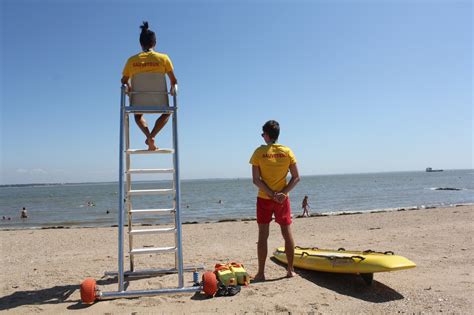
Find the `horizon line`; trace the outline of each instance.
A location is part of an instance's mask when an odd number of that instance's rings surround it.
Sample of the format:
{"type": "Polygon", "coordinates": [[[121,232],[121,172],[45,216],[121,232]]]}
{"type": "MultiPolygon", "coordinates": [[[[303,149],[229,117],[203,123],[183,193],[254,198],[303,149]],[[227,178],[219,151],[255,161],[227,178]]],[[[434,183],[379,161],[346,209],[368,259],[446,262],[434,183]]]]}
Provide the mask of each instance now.
{"type": "MultiPolygon", "coordinates": [[[[118,180],[114,181],[99,181],[77,182],[47,182],[12,184],[0,184],[0,187],[11,187],[28,186],[37,185],[41,186],[54,185],[64,185],[87,184],[112,183],[118,182],[118,180]]],[[[355,175],[371,174],[392,173],[417,172],[421,172],[425,173],[427,170],[406,170],[402,171],[391,171],[365,172],[343,173],[319,174],[304,175],[300,175],[300,177],[325,176],[355,175]]],[[[201,178],[182,178],[181,181],[188,181],[211,180],[240,180],[238,179],[247,180],[253,178],[249,176],[247,177],[223,177],[201,178]]],[[[443,171],[469,170],[474,170],[473,168],[469,168],[465,169],[464,168],[460,169],[443,169],[443,171]]],[[[139,182],[154,181],[167,181],[172,179],[163,179],[161,180],[143,180],[139,182]]]]}

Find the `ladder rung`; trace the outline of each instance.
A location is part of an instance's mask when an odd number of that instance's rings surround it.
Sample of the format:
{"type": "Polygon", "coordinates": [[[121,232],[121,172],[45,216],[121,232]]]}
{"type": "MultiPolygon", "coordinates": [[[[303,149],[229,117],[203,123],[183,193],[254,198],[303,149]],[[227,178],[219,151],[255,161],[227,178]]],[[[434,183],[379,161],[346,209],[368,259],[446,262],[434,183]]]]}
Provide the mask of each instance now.
{"type": "Polygon", "coordinates": [[[135,214],[171,214],[176,212],[174,208],[169,208],[171,209],[138,209],[130,210],[130,213],[135,214]]]}
{"type": "Polygon", "coordinates": [[[154,234],[174,233],[176,232],[176,228],[172,227],[173,228],[167,228],[149,229],[133,230],[129,231],[130,234],[135,235],[154,234]]]}
{"type": "Polygon", "coordinates": [[[172,189],[151,189],[149,190],[131,190],[128,192],[128,196],[151,195],[159,195],[174,194],[176,190],[172,189]]]}
{"type": "Polygon", "coordinates": [[[131,256],[132,255],[144,254],[155,253],[169,253],[174,252],[176,251],[176,247],[164,247],[160,248],[144,248],[134,249],[129,252],[131,256]]]}
{"type": "MultiPolygon", "coordinates": [[[[178,270],[175,268],[168,268],[166,269],[144,269],[140,270],[128,271],[124,272],[125,277],[139,277],[155,275],[166,274],[178,273],[178,270]]],[[[183,271],[186,272],[201,271],[205,270],[205,268],[202,264],[201,266],[183,266],[183,271]]],[[[117,276],[119,272],[113,271],[109,271],[104,273],[104,275],[109,276],[117,276]]]]}
{"type": "Polygon", "coordinates": [[[174,169],[130,169],[125,173],[130,174],[145,174],[162,173],[174,173],[174,169]]]}
{"type": "Polygon", "coordinates": [[[136,105],[132,106],[126,106],[125,108],[125,112],[130,113],[172,113],[176,111],[176,107],[164,106],[139,106],[136,105]]]}
{"type": "Polygon", "coordinates": [[[128,154],[169,154],[174,153],[174,150],[172,149],[159,149],[152,151],[153,150],[139,149],[130,149],[125,151],[128,154]]]}

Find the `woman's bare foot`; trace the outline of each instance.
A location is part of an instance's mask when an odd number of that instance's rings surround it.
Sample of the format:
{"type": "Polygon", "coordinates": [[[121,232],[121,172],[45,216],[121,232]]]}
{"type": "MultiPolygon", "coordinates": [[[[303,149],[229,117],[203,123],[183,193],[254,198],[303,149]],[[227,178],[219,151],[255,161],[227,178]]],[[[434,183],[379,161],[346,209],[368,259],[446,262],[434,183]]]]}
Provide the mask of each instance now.
{"type": "Polygon", "coordinates": [[[287,271],[287,276],[285,277],[290,278],[297,276],[297,274],[293,271],[287,271]]]}
{"type": "Polygon", "coordinates": [[[148,146],[148,150],[150,151],[154,151],[158,149],[155,145],[154,139],[152,138],[148,138],[145,140],[145,144],[149,145],[148,146]]]}
{"type": "Polygon", "coordinates": [[[265,281],[265,275],[262,273],[258,273],[253,277],[253,281],[256,282],[261,282],[265,281]]]}

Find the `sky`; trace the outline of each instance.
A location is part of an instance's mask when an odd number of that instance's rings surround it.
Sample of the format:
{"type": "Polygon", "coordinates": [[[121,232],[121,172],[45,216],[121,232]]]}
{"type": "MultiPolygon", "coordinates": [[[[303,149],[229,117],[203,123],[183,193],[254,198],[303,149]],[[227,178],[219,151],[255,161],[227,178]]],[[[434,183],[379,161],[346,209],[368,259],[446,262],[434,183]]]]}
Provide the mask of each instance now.
{"type": "MultiPolygon", "coordinates": [[[[281,131],[279,142],[290,147],[296,155],[300,175],[310,175],[423,170],[427,167],[447,169],[473,168],[472,1],[342,1],[263,0],[251,1],[66,1],[0,0],[0,97],[0,184],[117,181],[118,170],[120,77],[126,60],[140,51],[139,37],[141,21],[148,21],[158,38],[157,51],[170,55],[179,84],[179,103],[178,122],[181,178],[186,179],[251,177],[249,159],[255,149],[262,144],[261,129],[266,120],[274,119],[280,123],[281,131]]],[[[132,148],[144,148],[144,137],[133,122],[131,126],[132,148]]],[[[159,147],[171,146],[171,123],[155,139],[159,147]]],[[[148,157],[135,165],[163,164],[148,157]]],[[[156,117],[147,118],[151,126],[156,117]]]]}

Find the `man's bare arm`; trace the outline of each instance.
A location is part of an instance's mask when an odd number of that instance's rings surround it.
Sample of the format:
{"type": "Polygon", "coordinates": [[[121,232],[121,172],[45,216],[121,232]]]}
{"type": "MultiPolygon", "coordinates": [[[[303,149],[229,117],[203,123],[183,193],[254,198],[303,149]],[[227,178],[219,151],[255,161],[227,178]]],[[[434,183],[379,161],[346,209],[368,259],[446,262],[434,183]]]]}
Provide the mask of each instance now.
{"type": "Polygon", "coordinates": [[[289,168],[291,176],[291,178],[287,186],[280,192],[286,195],[297,185],[300,180],[300,178],[298,170],[296,163],[290,165],[289,168]]]}
{"type": "Polygon", "coordinates": [[[274,195],[274,192],[265,184],[261,178],[260,168],[258,166],[252,165],[252,172],[253,182],[256,186],[264,191],[269,197],[273,199],[274,195]]]}

